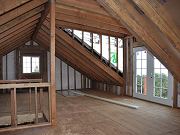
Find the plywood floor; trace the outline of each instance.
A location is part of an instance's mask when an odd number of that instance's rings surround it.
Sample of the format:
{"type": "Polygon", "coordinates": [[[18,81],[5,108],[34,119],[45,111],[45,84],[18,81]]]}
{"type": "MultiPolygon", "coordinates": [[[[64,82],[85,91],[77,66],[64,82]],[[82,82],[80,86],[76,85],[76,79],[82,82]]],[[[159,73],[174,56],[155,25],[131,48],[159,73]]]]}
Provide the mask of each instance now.
{"type": "Polygon", "coordinates": [[[108,103],[90,98],[81,96],[73,97],[65,97],[58,94],[57,97],[57,108],[58,112],[57,114],[58,122],[57,127],[51,128],[53,127],[48,127],[28,129],[17,131],[2,133],[0,135],[180,135],[180,109],[173,109],[169,107],[159,105],[135,99],[127,98],[120,98],[116,96],[106,93],[91,91],[87,92],[96,95],[101,95],[102,97],[106,97],[117,100],[134,104],[140,106],[140,108],[136,110],[108,103]]]}

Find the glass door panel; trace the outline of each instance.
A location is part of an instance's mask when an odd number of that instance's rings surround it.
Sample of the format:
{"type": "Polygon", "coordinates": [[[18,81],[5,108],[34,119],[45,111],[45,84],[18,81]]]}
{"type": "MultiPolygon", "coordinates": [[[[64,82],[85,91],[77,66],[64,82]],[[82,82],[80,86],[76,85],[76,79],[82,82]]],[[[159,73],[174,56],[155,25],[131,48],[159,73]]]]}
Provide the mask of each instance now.
{"type": "Polygon", "coordinates": [[[173,77],[171,74],[161,62],[149,52],[144,48],[140,47],[141,48],[134,48],[134,86],[133,86],[135,90],[133,92],[133,96],[141,99],[148,100],[154,102],[171,106],[172,105],[173,85],[173,77]]]}
{"type": "Polygon", "coordinates": [[[137,51],[136,54],[136,84],[135,82],[136,86],[136,93],[146,95],[147,93],[147,52],[143,50],[144,51],[137,51]]]}

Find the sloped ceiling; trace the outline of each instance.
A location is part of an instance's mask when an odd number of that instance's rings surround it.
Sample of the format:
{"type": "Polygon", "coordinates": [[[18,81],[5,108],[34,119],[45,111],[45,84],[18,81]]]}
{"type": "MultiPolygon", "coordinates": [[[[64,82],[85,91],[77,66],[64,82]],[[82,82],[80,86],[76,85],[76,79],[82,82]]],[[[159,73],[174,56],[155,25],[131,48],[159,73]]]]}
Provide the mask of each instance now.
{"type": "Polygon", "coordinates": [[[136,37],[142,41],[144,41],[147,48],[166,66],[171,72],[178,81],[180,81],[180,35],[179,22],[180,2],[179,0],[123,0],[97,0],[98,3],[115,19],[121,24],[122,24],[136,37]]]}
{"type": "MultiPolygon", "coordinates": [[[[133,34],[137,38],[144,42],[147,48],[168,68],[178,81],[180,81],[180,63],[179,65],[180,57],[180,23],[179,19],[180,5],[180,0],[56,0],[56,27],[66,27],[105,34],[122,37],[133,34]]],[[[0,4],[0,55],[3,55],[7,53],[31,39],[31,38],[35,39],[42,36],[36,36],[39,30],[43,21],[46,17],[48,9],[47,8],[48,0],[2,0],[0,4]]]]}
{"type": "MultiPolygon", "coordinates": [[[[90,1],[64,0],[57,0],[56,7],[56,27],[57,25],[56,34],[56,56],[62,59],[77,70],[94,80],[111,84],[115,84],[123,86],[124,82],[123,78],[117,73],[90,54],[70,37],[63,32],[59,27],[64,28],[72,28],[94,32],[102,34],[108,34],[113,36],[122,37],[130,34],[128,30],[121,25],[114,21],[108,13],[98,5],[96,1],[90,1]],[[87,10],[89,6],[92,7],[87,10]],[[100,20],[97,23],[96,20],[100,20]],[[76,46],[74,49],[74,44],[76,46]]],[[[22,0],[14,1],[8,0],[6,1],[1,1],[2,5],[0,11],[1,14],[0,19],[0,55],[4,55],[18,47],[22,45],[26,42],[33,39],[34,40],[41,44],[44,48],[49,49],[49,40],[50,42],[48,15],[49,11],[48,0],[22,0]],[[14,3],[11,5],[7,4],[9,3],[14,3]]]]}

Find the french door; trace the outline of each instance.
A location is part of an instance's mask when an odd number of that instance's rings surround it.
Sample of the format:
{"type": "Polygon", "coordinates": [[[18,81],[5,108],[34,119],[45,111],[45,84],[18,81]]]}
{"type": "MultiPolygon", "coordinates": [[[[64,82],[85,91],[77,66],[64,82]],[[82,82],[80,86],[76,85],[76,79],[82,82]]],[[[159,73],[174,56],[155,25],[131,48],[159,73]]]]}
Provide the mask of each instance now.
{"type": "Polygon", "coordinates": [[[138,47],[140,48],[134,48],[134,63],[133,67],[134,71],[133,78],[134,82],[133,83],[134,87],[133,94],[134,97],[142,99],[147,100],[158,103],[167,105],[172,106],[173,100],[172,102],[173,88],[173,78],[170,72],[165,68],[161,62],[148,51],[144,48],[142,47],[138,47]]]}

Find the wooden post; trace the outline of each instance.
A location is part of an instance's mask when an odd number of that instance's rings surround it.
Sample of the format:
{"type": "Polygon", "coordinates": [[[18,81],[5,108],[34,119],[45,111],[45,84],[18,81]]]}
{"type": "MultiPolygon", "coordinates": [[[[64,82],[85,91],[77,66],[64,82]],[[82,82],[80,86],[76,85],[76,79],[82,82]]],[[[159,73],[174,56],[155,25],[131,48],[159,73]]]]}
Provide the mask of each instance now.
{"type": "Polygon", "coordinates": [[[127,65],[127,54],[126,50],[127,50],[128,39],[126,38],[124,38],[123,41],[123,77],[125,81],[121,94],[123,97],[125,95],[126,87],[127,84],[126,79],[127,65]]]}
{"type": "Polygon", "coordinates": [[[174,77],[174,79],[173,88],[174,86],[173,91],[173,108],[176,108],[177,106],[178,101],[177,103],[178,97],[178,83],[176,79],[174,77]]]}
{"type": "Polygon", "coordinates": [[[0,80],[3,80],[3,71],[2,73],[3,65],[3,59],[2,61],[3,56],[1,54],[0,56],[0,80]]]}
{"type": "Polygon", "coordinates": [[[40,111],[43,112],[44,106],[43,102],[44,103],[43,90],[43,88],[40,88],[40,92],[39,96],[40,102],[40,111]]]}
{"type": "Polygon", "coordinates": [[[83,76],[81,73],[81,90],[83,87],[83,82],[82,84],[83,80],[82,82],[83,78],[82,80],[83,76]]]}
{"type": "Polygon", "coordinates": [[[38,121],[38,98],[37,87],[35,87],[35,122],[37,125],[38,121]]]}
{"type": "Polygon", "coordinates": [[[128,59],[129,63],[129,96],[133,96],[133,37],[130,38],[129,51],[129,61],[128,59]]]}
{"type": "Polygon", "coordinates": [[[109,52],[109,65],[111,68],[111,51],[110,53],[111,49],[110,45],[111,47],[110,42],[110,36],[108,36],[108,40],[109,52]]]}
{"type": "Polygon", "coordinates": [[[116,68],[118,69],[116,69],[118,73],[119,66],[118,65],[119,65],[119,61],[118,57],[119,53],[119,47],[118,38],[116,38],[117,49],[116,47],[117,51],[117,54],[116,52],[117,56],[116,55],[117,62],[117,67],[116,68]]]}
{"type": "Polygon", "coordinates": [[[102,35],[100,33],[99,37],[100,43],[100,58],[102,62],[102,35]]]}
{"type": "Polygon", "coordinates": [[[6,57],[6,72],[5,77],[6,75],[6,80],[8,80],[8,73],[7,69],[8,71],[7,65],[8,67],[8,55],[7,53],[5,59],[6,57]]]}
{"type": "Polygon", "coordinates": [[[76,90],[77,89],[76,86],[76,70],[74,68],[74,89],[76,90]]]}
{"type": "Polygon", "coordinates": [[[82,31],[82,46],[84,46],[84,31],[82,31]]]}
{"type": "Polygon", "coordinates": [[[51,62],[50,79],[51,87],[50,91],[51,95],[51,114],[52,118],[51,121],[53,126],[55,126],[57,122],[56,113],[56,93],[55,78],[55,0],[50,0],[50,46],[51,44],[50,49],[50,54],[51,62]]]}
{"type": "Polygon", "coordinates": [[[17,125],[17,106],[16,93],[16,88],[12,89],[11,90],[11,126],[16,127],[17,125]]]}
{"type": "Polygon", "coordinates": [[[29,88],[29,113],[31,113],[32,109],[32,90],[31,89],[33,88],[29,88]]]}
{"type": "Polygon", "coordinates": [[[61,93],[63,88],[62,85],[62,61],[60,59],[60,72],[61,82],[60,80],[61,84],[61,93]]]}
{"type": "Polygon", "coordinates": [[[93,33],[90,33],[91,41],[92,49],[91,47],[92,54],[93,52],[93,33]]]}
{"type": "Polygon", "coordinates": [[[72,37],[74,40],[74,29],[72,29],[72,37]]]}
{"type": "Polygon", "coordinates": [[[67,77],[68,89],[68,96],[70,93],[69,94],[70,87],[69,84],[70,86],[69,80],[70,82],[69,75],[69,65],[67,65],[67,77]]]}

